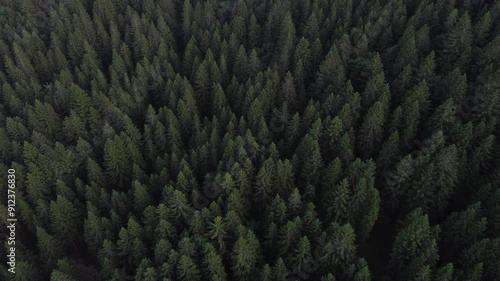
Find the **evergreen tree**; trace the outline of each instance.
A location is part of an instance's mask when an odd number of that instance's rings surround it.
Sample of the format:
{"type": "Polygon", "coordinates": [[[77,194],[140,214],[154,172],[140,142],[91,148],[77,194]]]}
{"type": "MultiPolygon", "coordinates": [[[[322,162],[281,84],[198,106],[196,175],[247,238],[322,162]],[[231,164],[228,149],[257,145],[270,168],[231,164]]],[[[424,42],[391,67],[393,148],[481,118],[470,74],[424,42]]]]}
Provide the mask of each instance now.
{"type": "Polygon", "coordinates": [[[206,267],[206,272],[209,274],[210,278],[209,280],[214,280],[212,281],[221,280],[226,280],[227,276],[224,267],[221,256],[217,253],[214,247],[209,243],[208,242],[205,246],[205,256],[204,263],[206,267]]]}
{"type": "Polygon", "coordinates": [[[330,92],[337,92],[344,83],[345,81],[345,72],[343,64],[339,55],[336,47],[333,47],[328,53],[325,59],[321,64],[317,76],[315,84],[316,94],[320,99],[330,92]]]}
{"type": "Polygon", "coordinates": [[[77,225],[78,215],[77,210],[72,203],[62,196],[58,196],[56,201],[51,201],[50,206],[51,228],[59,241],[64,245],[68,246],[72,243],[76,242],[75,238],[77,237],[78,231],[77,225]]]}
{"type": "Polygon", "coordinates": [[[360,151],[367,157],[371,155],[374,151],[380,144],[382,139],[383,127],[385,120],[384,106],[385,108],[384,102],[378,101],[369,109],[365,116],[359,132],[358,141],[360,151]]]}
{"type": "Polygon", "coordinates": [[[247,280],[251,278],[254,269],[256,268],[258,260],[259,244],[258,240],[252,232],[248,230],[248,231],[238,238],[233,247],[232,254],[232,258],[233,264],[232,269],[235,275],[238,279],[243,280],[247,280]]]}
{"type": "Polygon", "coordinates": [[[191,258],[188,257],[184,255],[180,257],[178,267],[178,276],[179,280],[192,281],[196,281],[201,280],[201,278],[199,270],[196,265],[191,258]]]}
{"type": "Polygon", "coordinates": [[[417,278],[421,278],[422,270],[429,266],[434,266],[438,258],[436,236],[439,231],[439,227],[432,228],[429,223],[428,217],[423,213],[421,209],[416,209],[406,216],[403,227],[398,231],[391,254],[391,265],[395,278],[409,280],[417,278]]]}

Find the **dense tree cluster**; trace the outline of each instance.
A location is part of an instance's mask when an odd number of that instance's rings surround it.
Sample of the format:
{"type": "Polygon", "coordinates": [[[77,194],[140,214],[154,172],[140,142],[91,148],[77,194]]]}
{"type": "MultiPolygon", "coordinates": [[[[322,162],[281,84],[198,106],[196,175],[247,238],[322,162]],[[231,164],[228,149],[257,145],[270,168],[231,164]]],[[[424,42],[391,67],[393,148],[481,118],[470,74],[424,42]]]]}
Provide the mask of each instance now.
{"type": "MultiPolygon", "coordinates": [[[[500,1],[437,0],[240,0],[236,1],[196,0],[18,0],[0,2],[0,194],[7,194],[7,169],[16,169],[18,230],[16,276],[6,272],[5,253],[9,246],[2,247],[1,280],[141,280],[145,281],[302,280],[499,281],[500,269],[500,1]]],[[[6,200],[1,201],[2,218],[6,218],[6,200]]]]}

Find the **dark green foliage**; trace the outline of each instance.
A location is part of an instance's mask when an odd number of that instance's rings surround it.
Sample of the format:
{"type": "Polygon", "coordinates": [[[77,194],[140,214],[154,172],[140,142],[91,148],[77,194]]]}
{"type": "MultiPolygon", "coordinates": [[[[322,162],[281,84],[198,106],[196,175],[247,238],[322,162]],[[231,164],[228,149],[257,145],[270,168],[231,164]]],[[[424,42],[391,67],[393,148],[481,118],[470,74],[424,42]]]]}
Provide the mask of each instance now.
{"type": "Polygon", "coordinates": [[[394,279],[405,280],[417,280],[422,277],[423,272],[429,271],[429,267],[433,267],[438,259],[437,246],[437,241],[436,237],[439,231],[439,227],[434,229],[430,227],[427,215],[423,214],[421,209],[414,209],[405,219],[404,224],[396,236],[391,254],[391,260],[390,262],[394,279]]]}
{"type": "MultiPolygon", "coordinates": [[[[0,280],[132,280],[155,281],[295,280],[498,281],[500,277],[500,4],[496,1],[442,0],[385,0],[381,1],[325,0],[284,1],[116,0],[54,1],[19,0],[0,3],[0,194],[8,195],[8,169],[16,169],[16,275],[9,274],[6,254],[12,245],[5,243],[2,251],[0,280]]],[[[9,201],[0,201],[0,215],[7,224],[9,201]]]]}

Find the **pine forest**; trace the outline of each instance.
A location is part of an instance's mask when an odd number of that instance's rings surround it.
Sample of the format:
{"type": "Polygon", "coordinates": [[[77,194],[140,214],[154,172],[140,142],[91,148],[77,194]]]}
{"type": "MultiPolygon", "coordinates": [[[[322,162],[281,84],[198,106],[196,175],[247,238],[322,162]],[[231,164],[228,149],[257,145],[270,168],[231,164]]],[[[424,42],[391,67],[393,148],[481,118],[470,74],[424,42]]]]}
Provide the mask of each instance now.
{"type": "Polygon", "coordinates": [[[33,281],[372,281],[500,281],[500,0],[8,0],[0,0],[0,280],[33,281]]]}

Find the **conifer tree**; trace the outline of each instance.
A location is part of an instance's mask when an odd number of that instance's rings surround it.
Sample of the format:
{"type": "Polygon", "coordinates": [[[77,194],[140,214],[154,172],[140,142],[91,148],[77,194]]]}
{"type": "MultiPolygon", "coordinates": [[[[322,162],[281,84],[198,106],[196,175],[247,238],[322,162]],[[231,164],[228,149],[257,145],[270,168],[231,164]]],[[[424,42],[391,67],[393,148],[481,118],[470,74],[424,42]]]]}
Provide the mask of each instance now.
{"type": "Polygon", "coordinates": [[[232,269],[235,275],[238,279],[243,280],[247,280],[251,278],[254,269],[256,268],[258,260],[259,244],[258,240],[252,232],[249,230],[238,238],[233,247],[232,254],[232,258],[233,264],[232,269]]]}
{"type": "Polygon", "coordinates": [[[327,93],[332,92],[337,92],[344,83],[345,81],[345,72],[343,64],[339,55],[336,47],[333,47],[328,53],[324,61],[320,65],[315,84],[316,96],[322,99],[327,93]]]}
{"type": "Polygon", "coordinates": [[[382,139],[383,127],[385,120],[384,103],[381,101],[377,101],[368,111],[365,116],[359,132],[358,141],[360,151],[367,157],[371,155],[374,151],[380,144],[382,139]]]}
{"type": "Polygon", "coordinates": [[[201,278],[200,273],[198,268],[192,259],[184,255],[180,257],[178,268],[178,277],[180,280],[187,281],[196,281],[201,280],[201,278]]]}
{"type": "Polygon", "coordinates": [[[55,201],[51,201],[50,205],[51,227],[55,235],[60,242],[64,245],[68,246],[71,244],[76,242],[75,237],[77,237],[78,230],[77,226],[78,214],[76,209],[72,203],[62,196],[58,196],[55,201]]]}
{"type": "Polygon", "coordinates": [[[439,231],[439,227],[432,228],[429,223],[428,217],[423,213],[421,209],[416,209],[406,216],[403,227],[398,231],[391,254],[391,265],[395,278],[407,279],[411,280],[418,277],[427,266],[434,266],[438,258],[436,236],[439,231]]]}

